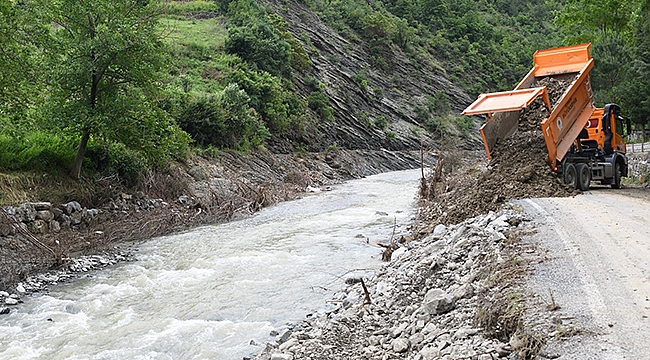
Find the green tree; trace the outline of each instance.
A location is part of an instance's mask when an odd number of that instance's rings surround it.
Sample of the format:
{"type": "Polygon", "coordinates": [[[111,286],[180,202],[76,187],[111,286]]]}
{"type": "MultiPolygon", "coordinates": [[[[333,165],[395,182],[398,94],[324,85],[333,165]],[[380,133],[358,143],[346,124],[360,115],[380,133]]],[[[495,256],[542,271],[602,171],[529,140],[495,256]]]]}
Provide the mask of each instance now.
{"type": "Polygon", "coordinates": [[[71,175],[78,180],[87,144],[92,134],[104,139],[121,141],[128,146],[154,146],[168,140],[170,135],[181,143],[185,141],[182,136],[156,106],[155,97],[161,86],[161,77],[165,62],[164,49],[157,27],[157,20],[162,11],[157,2],[122,0],[62,0],[41,2],[41,8],[47,16],[45,20],[53,24],[51,41],[46,46],[46,51],[50,56],[51,79],[53,86],[53,104],[65,127],[78,132],[81,136],[71,175]]]}
{"type": "Polygon", "coordinates": [[[0,118],[21,114],[28,106],[30,102],[37,100],[33,90],[38,75],[33,61],[37,53],[35,47],[29,40],[29,30],[35,32],[38,28],[37,24],[29,25],[33,23],[22,5],[17,5],[15,1],[7,0],[0,0],[0,118]]]}
{"type": "Polygon", "coordinates": [[[621,0],[568,0],[565,7],[558,15],[555,22],[562,27],[567,35],[569,42],[592,42],[596,41],[598,37],[610,35],[613,33],[618,35],[626,33],[630,28],[629,26],[638,3],[637,1],[621,0]]]}

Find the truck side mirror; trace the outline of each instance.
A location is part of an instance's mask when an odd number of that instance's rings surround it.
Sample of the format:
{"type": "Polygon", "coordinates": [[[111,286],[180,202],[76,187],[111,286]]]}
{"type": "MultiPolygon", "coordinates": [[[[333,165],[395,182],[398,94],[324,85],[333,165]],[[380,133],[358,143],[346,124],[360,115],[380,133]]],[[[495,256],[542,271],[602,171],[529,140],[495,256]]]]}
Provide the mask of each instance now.
{"type": "Polygon", "coordinates": [[[630,135],[632,134],[631,122],[630,118],[625,118],[626,124],[626,126],[627,134],[630,135]]]}

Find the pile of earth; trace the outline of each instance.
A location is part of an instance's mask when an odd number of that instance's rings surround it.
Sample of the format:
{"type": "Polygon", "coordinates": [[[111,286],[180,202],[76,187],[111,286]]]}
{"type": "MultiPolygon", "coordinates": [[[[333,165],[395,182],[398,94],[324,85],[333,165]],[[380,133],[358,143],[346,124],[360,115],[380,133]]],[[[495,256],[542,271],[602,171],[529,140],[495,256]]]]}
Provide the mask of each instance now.
{"type": "MultiPolygon", "coordinates": [[[[540,97],[520,112],[517,132],[506,139],[498,142],[492,151],[492,159],[486,164],[477,164],[459,173],[429,180],[427,186],[439,191],[428,191],[429,196],[424,200],[426,204],[421,208],[419,217],[429,228],[439,224],[456,224],[466,219],[497,210],[506,202],[513,199],[548,197],[564,197],[574,195],[576,190],[562,182],[547,164],[547,151],[540,123],[549,114],[540,97]]],[[[545,78],[532,85],[535,87],[546,86],[552,106],[555,106],[572,79],[545,78]]]]}

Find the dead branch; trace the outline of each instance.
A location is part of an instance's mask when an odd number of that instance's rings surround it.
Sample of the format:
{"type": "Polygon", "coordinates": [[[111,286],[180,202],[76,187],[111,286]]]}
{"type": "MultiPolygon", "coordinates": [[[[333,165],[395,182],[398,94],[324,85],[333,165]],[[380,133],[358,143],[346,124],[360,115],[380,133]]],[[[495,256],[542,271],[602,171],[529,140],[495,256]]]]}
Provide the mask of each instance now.
{"type": "Polygon", "coordinates": [[[366,304],[371,304],[371,300],[370,295],[363,279],[364,278],[359,278],[360,281],[362,285],[365,295],[365,297],[362,303],[360,308],[364,308],[362,307],[366,304]]]}

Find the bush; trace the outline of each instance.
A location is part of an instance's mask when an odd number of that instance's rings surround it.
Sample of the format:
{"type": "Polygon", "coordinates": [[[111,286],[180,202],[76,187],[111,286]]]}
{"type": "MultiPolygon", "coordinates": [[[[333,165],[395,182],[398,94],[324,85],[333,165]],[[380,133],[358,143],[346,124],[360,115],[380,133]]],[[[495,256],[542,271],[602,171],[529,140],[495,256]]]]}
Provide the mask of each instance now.
{"type": "Polygon", "coordinates": [[[121,183],[127,187],[134,188],[141,184],[144,176],[149,166],[146,159],[142,155],[142,154],[127,148],[124,144],[116,143],[110,144],[104,143],[98,144],[90,144],[85,155],[89,161],[92,168],[105,176],[117,175],[121,183]]]}
{"type": "Polygon", "coordinates": [[[375,119],[374,124],[375,126],[381,129],[383,129],[387,128],[389,124],[387,120],[384,116],[379,116],[375,119]]]}
{"type": "Polygon", "coordinates": [[[329,121],[334,121],[333,112],[333,108],[329,104],[330,100],[323,92],[319,91],[314,91],[309,95],[307,99],[309,108],[315,111],[319,115],[322,120],[329,121]]]}
{"type": "Polygon", "coordinates": [[[269,131],[264,125],[255,109],[250,106],[250,96],[235,83],[229,85],[221,92],[214,96],[202,96],[192,100],[180,115],[179,120],[181,127],[191,135],[198,144],[204,147],[213,146],[220,148],[235,148],[241,150],[247,150],[251,147],[256,147],[262,144],[270,135],[269,131]]]}
{"type": "Polygon", "coordinates": [[[396,133],[390,130],[385,130],[385,133],[388,139],[392,141],[395,141],[396,139],[396,133]]]}
{"type": "Polygon", "coordinates": [[[246,93],[250,98],[250,107],[254,108],[261,117],[269,130],[274,133],[278,133],[297,121],[300,115],[303,111],[303,104],[297,96],[284,88],[281,79],[266,72],[256,72],[249,69],[245,66],[241,66],[231,72],[227,79],[231,83],[237,83],[246,93]]]}
{"type": "Polygon", "coordinates": [[[475,125],[473,118],[466,116],[458,116],[453,119],[453,121],[457,128],[463,136],[468,134],[470,129],[472,129],[475,125]]]}
{"type": "Polygon", "coordinates": [[[354,82],[362,89],[364,93],[367,93],[369,88],[369,81],[365,75],[358,73],[360,74],[354,74],[353,77],[354,82]]]}

